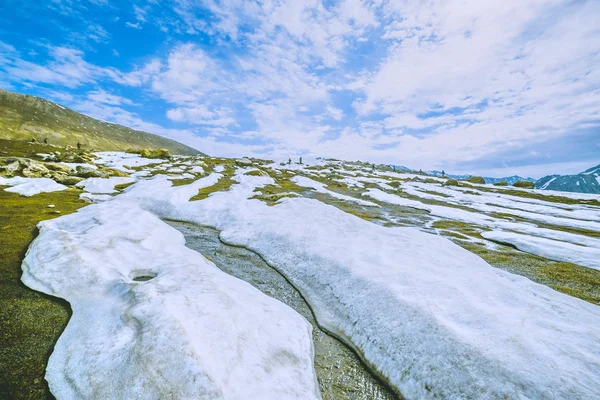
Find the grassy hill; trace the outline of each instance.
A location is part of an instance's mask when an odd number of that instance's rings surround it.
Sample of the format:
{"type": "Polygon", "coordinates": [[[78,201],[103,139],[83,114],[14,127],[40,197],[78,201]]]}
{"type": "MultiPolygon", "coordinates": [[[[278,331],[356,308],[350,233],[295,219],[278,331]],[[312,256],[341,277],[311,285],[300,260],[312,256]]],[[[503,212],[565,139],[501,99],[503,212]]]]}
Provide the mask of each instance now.
{"type": "Polygon", "coordinates": [[[61,146],[75,146],[79,141],[85,149],[99,151],[124,151],[128,149],[167,149],[171,154],[190,155],[200,154],[199,151],[175,141],[156,135],[131,129],[123,126],[97,120],[41,98],[11,92],[0,89],[0,138],[15,140],[30,140],[34,138],[40,142],[47,138],[49,143],[61,146]]]}

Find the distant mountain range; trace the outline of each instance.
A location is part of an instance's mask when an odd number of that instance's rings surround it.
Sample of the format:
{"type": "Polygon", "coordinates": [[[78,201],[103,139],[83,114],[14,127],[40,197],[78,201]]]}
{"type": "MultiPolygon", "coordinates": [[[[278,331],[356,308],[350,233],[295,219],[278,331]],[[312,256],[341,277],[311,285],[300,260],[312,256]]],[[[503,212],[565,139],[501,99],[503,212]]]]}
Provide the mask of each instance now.
{"type": "Polygon", "coordinates": [[[21,140],[30,140],[34,139],[39,142],[46,140],[51,144],[62,146],[75,146],[79,143],[89,150],[104,151],[118,151],[150,149],[167,149],[171,154],[190,155],[202,154],[199,151],[175,141],[157,135],[94,119],[57,104],[41,98],[11,92],[0,89],[0,139],[21,140]]]}
{"type": "MultiPolygon", "coordinates": [[[[506,181],[508,185],[512,185],[516,182],[521,181],[525,181],[536,182],[535,178],[525,178],[515,175],[512,176],[499,178],[489,177],[483,177],[486,184],[494,184],[502,181],[506,181]]],[[[426,172],[430,175],[438,177],[445,176],[452,179],[460,180],[464,180],[472,177],[474,175],[462,175],[444,174],[440,171],[435,170],[426,172]]]]}
{"type": "Polygon", "coordinates": [[[512,185],[516,182],[521,181],[525,181],[536,182],[536,179],[529,177],[525,178],[517,175],[513,175],[513,176],[504,177],[502,178],[484,177],[484,180],[489,184],[493,184],[497,183],[501,181],[506,181],[508,185],[512,185]]]}
{"type": "Polygon", "coordinates": [[[536,188],[540,189],[573,192],[600,194],[600,164],[576,175],[548,175],[536,181],[536,188]]]}

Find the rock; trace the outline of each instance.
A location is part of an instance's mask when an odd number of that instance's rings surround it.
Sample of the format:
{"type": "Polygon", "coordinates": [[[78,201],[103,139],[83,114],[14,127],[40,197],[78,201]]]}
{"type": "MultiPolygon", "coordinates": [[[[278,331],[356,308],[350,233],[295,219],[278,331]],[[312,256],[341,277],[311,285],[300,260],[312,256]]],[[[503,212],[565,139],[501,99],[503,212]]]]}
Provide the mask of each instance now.
{"type": "Polygon", "coordinates": [[[447,186],[459,186],[459,184],[457,180],[455,179],[449,179],[442,185],[447,186]]]}
{"type": "Polygon", "coordinates": [[[485,184],[485,181],[483,177],[479,176],[473,176],[466,179],[467,182],[478,184],[485,184]]]}
{"type": "Polygon", "coordinates": [[[20,170],[21,166],[21,164],[17,161],[15,161],[7,165],[0,167],[5,173],[6,175],[10,175],[10,176],[14,175],[20,170]]]}
{"type": "Polygon", "coordinates": [[[55,205],[54,204],[51,204],[47,205],[47,208],[55,208],[55,205]]]}
{"type": "Polygon", "coordinates": [[[32,160],[27,160],[26,166],[22,172],[23,176],[28,177],[43,177],[49,174],[50,171],[42,163],[32,160]]]}
{"type": "Polygon", "coordinates": [[[127,173],[126,172],[115,169],[109,168],[104,168],[100,171],[101,173],[103,172],[107,173],[109,176],[122,177],[127,177],[131,176],[127,173]]]}
{"type": "Polygon", "coordinates": [[[53,178],[56,182],[66,185],[72,186],[84,180],[84,178],[74,176],[60,175],[62,176],[57,176],[53,178]]]}
{"type": "Polygon", "coordinates": [[[236,159],[235,161],[236,165],[241,166],[249,166],[253,164],[251,160],[247,158],[242,158],[240,159],[236,159]]]}
{"type": "Polygon", "coordinates": [[[44,165],[49,169],[49,170],[63,172],[67,174],[71,173],[72,169],[68,165],[60,163],[49,162],[44,165]]]}
{"type": "Polygon", "coordinates": [[[144,149],[137,151],[132,151],[134,152],[141,155],[142,157],[149,158],[159,158],[166,159],[170,158],[170,155],[168,150],[164,149],[144,149]]]}
{"type": "Polygon", "coordinates": [[[78,154],[72,153],[68,153],[63,156],[61,161],[65,162],[74,163],[84,163],[88,161],[87,159],[78,154]]]}
{"type": "Polygon", "coordinates": [[[97,177],[102,178],[106,178],[110,175],[106,172],[94,169],[90,167],[84,166],[77,166],[76,169],[76,175],[83,178],[92,178],[97,177]]]}
{"type": "Polygon", "coordinates": [[[518,181],[513,184],[514,187],[531,189],[535,188],[535,183],[528,181],[518,181]]]}

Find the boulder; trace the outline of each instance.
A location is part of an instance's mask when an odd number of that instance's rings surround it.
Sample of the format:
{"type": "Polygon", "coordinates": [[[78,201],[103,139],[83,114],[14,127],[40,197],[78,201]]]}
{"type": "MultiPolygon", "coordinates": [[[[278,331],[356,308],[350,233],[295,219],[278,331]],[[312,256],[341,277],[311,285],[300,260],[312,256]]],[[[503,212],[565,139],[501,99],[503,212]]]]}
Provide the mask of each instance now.
{"type": "Polygon", "coordinates": [[[148,158],[157,158],[166,159],[170,158],[170,155],[168,150],[164,149],[141,149],[143,150],[134,151],[130,151],[139,154],[143,157],[148,158]]]}
{"type": "Polygon", "coordinates": [[[0,168],[4,174],[4,175],[13,176],[23,167],[19,161],[15,161],[13,162],[8,164],[0,167],[0,168]]]}
{"type": "Polygon", "coordinates": [[[479,176],[472,176],[468,178],[467,177],[466,181],[477,184],[485,184],[485,181],[483,177],[479,176]]]}
{"type": "Polygon", "coordinates": [[[513,184],[514,187],[531,189],[535,188],[535,183],[528,181],[518,181],[513,184]]]}
{"type": "Polygon", "coordinates": [[[32,160],[26,160],[25,167],[22,171],[22,175],[26,177],[32,177],[30,178],[39,177],[44,177],[49,174],[50,171],[46,167],[45,165],[39,162],[32,160]]]}
{"type": "Polygon", "coordinates": [[[72,168],[65,164],[59,163],[50,162],[45,164],[45,165],[49,170],[63,172],[67,174],[71,173],[72,169],[72,168]]]}
{"type": "Polygon", "coordinates": [[[72,186],[84,180],[84,178],[78,177],[76,176],[64,175],[60,174],[62,175],[57,175],[53,177],[54,180],[59,183],[65,185],[72,186]]]}
{"type": "Polygon", "coordinates": [[[79,177],[86,178],[92,178],[97,177],[102,178],[106,178],[110,175],[106,172],[94,169],[90,167],[84,166],[77,166],[75,175],[79,177]]]}
{"type": "Polygon", "coordinates": [[[235,161],[236,165],[241,166],[250,166],[253,164],[251,160],[247,158],[242,158],[240,159],[236,159],[235,161]]]}

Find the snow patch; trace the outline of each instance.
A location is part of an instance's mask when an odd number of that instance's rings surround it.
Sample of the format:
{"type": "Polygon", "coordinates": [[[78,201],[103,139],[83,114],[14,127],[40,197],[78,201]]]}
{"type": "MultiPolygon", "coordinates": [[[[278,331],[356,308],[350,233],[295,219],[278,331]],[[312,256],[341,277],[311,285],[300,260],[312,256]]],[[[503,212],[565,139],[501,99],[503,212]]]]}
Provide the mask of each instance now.
{"type": "Polygon", "coordinates": [[[271,182],[270,178],[237,175],[241,183],[198,202],[169,204],[170,195],[160,180],[142,181],[125,195],[139,199],[143,207],[163,217],[189,221],[218,228],[225,242],[253,249],[280,271],[299,289],[315,311],[319,323],[354,346],[407,398],[481,398],[483,392],[486,398],[594,398],[600,396],[600,388],[596,383],[600,377],[600,308],[526,279],[492,267],[480,258],[441,237],[424,233],[412,228],[388,228],[373,224],[312,199],[283,199],[272,208],[257,200],[247,200],[255,188],[271,182]]]}
{"type": "Polygon", "coordinates": [[[135,178],[129,177],[110,177],[108,178],[88,178],[76,184],[77,187],[81,187],[84,190],[90,193],[101,194],[110,194],[116,192],[115,185],[123,184],[135,182],[135,178]]]}
{"type": "Polygon", "coordinates": [[[38,178],[16,177],[8,178],[0,177],[0,186],[12,186],[9,188],[4,189],[5,191],[20,194],[18,195],[29,197],[44,192],[52,192],[61,191],[67,189],[65,185],[60,184],[49,178],[38,178]]]}
{"type": "Polygon", "coordinates": [[[74,311],[49,360],[46,375],[52,393],[60,399],[103,398],[139,399],[194,398],[251,399],[319,399],[318,385],[313,367],[312,327],[306,320],[286,305],[265,295],[247,283],[225,274],[200,254],[187,248],[183,235],[133,203],[116,199],[109,202],[88,206],[73,214],[39,224],[40,233],[30,247],[23,263],[23,282],[33,289],[66,299],[74,311]],[[136,281],[144,276],[147,281],[136,281]]]}

